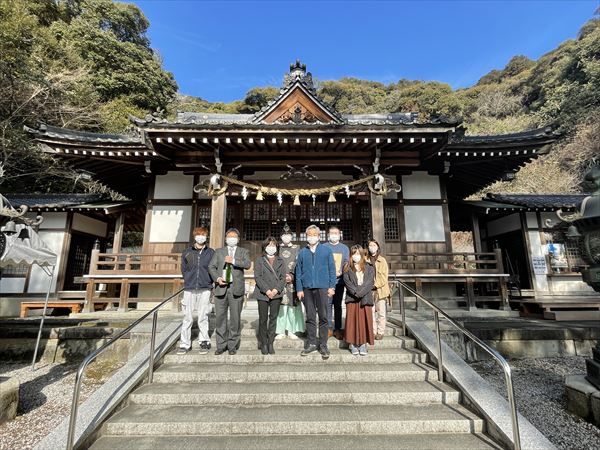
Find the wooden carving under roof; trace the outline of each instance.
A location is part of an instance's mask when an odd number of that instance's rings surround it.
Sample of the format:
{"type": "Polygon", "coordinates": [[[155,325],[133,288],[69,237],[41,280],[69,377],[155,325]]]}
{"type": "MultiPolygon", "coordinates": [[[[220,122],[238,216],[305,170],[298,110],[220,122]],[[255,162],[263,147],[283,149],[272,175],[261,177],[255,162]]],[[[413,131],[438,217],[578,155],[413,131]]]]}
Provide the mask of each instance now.
{"type": "Polygon", "coordinates": [[[342,122],[340,115],[316,95],[311,73],[306,71],[306,66],[298,61],[290,66],[290,72],[284,76],[284,85],[278,98],[271,102],[255,116],[254,122],[271,124],[275,123],[286,124],[297,124],[330,123],[342,122]]]}
{"type": "Polygon", "coordinates": [[[332,122],[334,119],[328,112],[321,107],[298,85],[275,106],[275,107],[264,116],[261,122],[268,123],[327,123],[332,122]]]}

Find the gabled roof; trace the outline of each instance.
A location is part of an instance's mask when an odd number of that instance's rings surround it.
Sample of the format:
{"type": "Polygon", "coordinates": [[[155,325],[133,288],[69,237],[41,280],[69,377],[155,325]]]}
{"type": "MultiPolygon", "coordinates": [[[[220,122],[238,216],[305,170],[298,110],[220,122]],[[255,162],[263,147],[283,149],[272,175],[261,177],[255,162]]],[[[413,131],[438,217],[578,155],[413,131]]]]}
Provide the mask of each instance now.
{"type": "Polygon", "coordinates": [[[294,64],[290,64],[290,72],[284,76],[284,84],[278,97],[269,103],[254,115],[252,123],[292,123],[296,124],[309,123],[343,123],[344,121],[340,114],[317,95],[311,73],[306,71],[306,65],[297,60],[294,64]]]}
{"type": "Polygon", "coordinates": [[[448,118],[433,118],[426,121],[420,119],[418,113],[413,112],[399,113],[351,114],[342,114],[318,95],[311,73],[306,71],[306,65],[297,61],[290,65],[290,71],[284,77],[283,85],[277,98],[271,101],[255,114],[240,114],[197,112],[178,112],[174,121],[151,115],[142,118],[130,117],[133,123],[143,129],[162,129],[201,126],[208,128],[218,127],[236,129],[242,127],[246,129],[263,128],[265,124],[270,128],[291,128],[295,130],[306,128],[327,128],[331,126],[351,130],[367,127],[389,128],[397,131],[408,128],[456,128],[462,121],[448,118]]]}

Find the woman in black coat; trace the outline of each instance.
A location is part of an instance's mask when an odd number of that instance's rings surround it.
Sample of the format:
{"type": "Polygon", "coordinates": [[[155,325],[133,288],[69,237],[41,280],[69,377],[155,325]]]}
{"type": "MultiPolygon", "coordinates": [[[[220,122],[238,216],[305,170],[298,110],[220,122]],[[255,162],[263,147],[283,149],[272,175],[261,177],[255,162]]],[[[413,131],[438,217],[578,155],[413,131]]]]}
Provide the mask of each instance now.
{"type": "Polygon", "coordinates": [[[284,261],[278,254],[279,247],[277,239],[273,237],[268,237],[262,244],[262,256],[255,261],[254,268],[254,274],[256,286],[256,297],[258,302],[259,320],[259,331],[258,336],[262,355],[270,354],[274,354],[273,342],[276,335],[276,324],[285,286],[285,281],[286,269],[284,261]]]}
{"type": "Polygon", "coordinates": [[[374,284],[375,270],[366,257],[366,253],[360,245],[355,245],[350,249],[351,259],[344,270],[343,278],[346,289],[346,310],[345,339],[353,355],[367,356],[367,344],[374,345],[374,336],[372,311],[373,303],[372,291],[374,284]]]}

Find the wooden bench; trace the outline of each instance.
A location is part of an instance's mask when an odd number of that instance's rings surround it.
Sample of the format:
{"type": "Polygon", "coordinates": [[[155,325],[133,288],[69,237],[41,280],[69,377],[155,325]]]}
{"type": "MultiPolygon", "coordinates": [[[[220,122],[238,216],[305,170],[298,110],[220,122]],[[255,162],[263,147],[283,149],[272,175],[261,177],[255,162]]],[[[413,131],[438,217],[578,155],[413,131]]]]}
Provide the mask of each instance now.
{"type": "MultiPolygon", "coordinates": [[[[48,308],[70,308],[72,313],[77,313],[81,312],[84,300],[78,301],[56,301],[48,302],[48,308]]],[[[43,301],[30,301],[28,302],[22,302],[20,309],[20,317],[22,318],[27,317],[29,310],[34,309],[43,309],[45,302],[43,301]]]]}

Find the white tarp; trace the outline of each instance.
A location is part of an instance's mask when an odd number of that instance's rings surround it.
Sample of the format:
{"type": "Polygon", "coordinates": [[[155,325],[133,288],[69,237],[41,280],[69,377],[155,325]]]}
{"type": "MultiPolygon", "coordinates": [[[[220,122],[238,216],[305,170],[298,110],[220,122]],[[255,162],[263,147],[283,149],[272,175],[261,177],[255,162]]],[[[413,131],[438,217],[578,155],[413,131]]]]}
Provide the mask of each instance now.
{"type": "Polygon", "coordinates": [[[0,257],[0,267],[15,266],[24,264],[29,265],[37,264],[42,267],[46,267],[55,266],[57,261],[57,255],[49,249],[39,236],[30,226],[23,224],[16,224],[16,234],[8,235],[4,234],[6,241],[6,248],[4,252],[0,257]]]}

